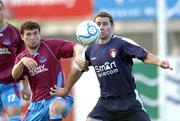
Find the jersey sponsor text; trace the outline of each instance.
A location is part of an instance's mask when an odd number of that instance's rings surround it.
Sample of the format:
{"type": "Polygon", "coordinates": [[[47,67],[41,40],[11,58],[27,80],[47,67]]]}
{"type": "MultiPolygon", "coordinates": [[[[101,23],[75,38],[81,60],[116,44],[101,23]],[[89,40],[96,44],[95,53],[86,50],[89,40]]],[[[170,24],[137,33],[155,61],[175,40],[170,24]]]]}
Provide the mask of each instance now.
{"type": "Polygon", "coordinates": [[[119,71],[117,68],[115,61],[111,62],[105,62],[103,65],[99,66],[95,66],[95,70],[97,73],[98,77],[101,77],[111,75],[115,73],[118,73],[119,71]]]}
{"type": "Polygon", "coordinates": [[[47,67],[46,69],[44,63],[43,65],[41,65],[32,70],[29,71],[32,77],[33,76],[43,72],[48,71],[47,67]]]}

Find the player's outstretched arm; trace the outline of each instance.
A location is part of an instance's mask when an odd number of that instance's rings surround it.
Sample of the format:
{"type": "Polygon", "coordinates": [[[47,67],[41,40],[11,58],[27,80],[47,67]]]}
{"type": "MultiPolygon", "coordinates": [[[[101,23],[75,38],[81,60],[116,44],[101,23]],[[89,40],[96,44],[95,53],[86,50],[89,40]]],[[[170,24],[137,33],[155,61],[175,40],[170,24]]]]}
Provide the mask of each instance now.
{"type": "Polygon", "coordinates": [[[82,55],[84,48],[83,46],[77,43],[76,43],[73,48],[74,54],[76,58],[77,59],[82,57],[82,55]]]}
{"type": "Polygon", "coordinates": [[[55,87],[51,87],[50,90],[50,95],[53,96],[64,96],[68,94],[75,83],[78,81],[81,76],[83,72],[88,70],[89,62],[82,58],[85,58],[83,57],[82,56],[84,51],[84,47],[78,44],[75,44],[74,49],[75,56],[75,60],[74,60],[72,69],[68,77],[66,82],[65,87],[61,88],[63,87],[59,87],[56,85],[53,86],[55,87]]]}
{"type": "Polygon", "coordinates": [[[144,63],[151,64],[159,66],[164,69],[168,69],[173,70],[173,68],[172,68],[167,60],[161,60],[157,57],[154,55],[150,53],[148,53],[144,59],[144,63]]]}

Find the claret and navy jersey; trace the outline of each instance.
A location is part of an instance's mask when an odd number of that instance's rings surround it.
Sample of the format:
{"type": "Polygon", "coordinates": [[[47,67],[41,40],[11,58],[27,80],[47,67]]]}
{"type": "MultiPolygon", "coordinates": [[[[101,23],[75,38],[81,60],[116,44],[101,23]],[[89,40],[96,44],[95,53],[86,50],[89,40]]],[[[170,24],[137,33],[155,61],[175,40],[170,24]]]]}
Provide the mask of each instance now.
{"type": "Polygon", "coordinates": [[[123,99],[135,96],[135,85],[134,78],[132,74],[132,72],[133,58],[137,58],[143,61],[148,52],[143,48],[130,39],[124,38],[117,36],[113,35],[111,39],[107,43],[103,44],[94,44],[88,47],[85,53],[86,60],[90,61],[89,62],[94,68],[100,84],[101,93],[101,97],[106,97],[104,98],[113,97],[119,97],[123,99]]]}
{"type": "Polygon", "coordinates": [[[64,86],[64,79],[63,77],[61,65],[59,61],[62,58],[68,58],[73,56],[73,49],[74,43],[72,42],[56,39],[49,39],[47,40],[41,40],[40,46],[39,47],[37,51],[34,55],[29,54],[28,50],[23,51],[16,59],[16,63],[20,61],[23,57],[29,57],[34,59],[38,64],[38,66],[34,69],[30,71],[26,66],[24,69],[24,70],[23,74],[21,78],[25,75],[27,75],[29,79],[29,83],[31,88],[32,93],[33,91],[32,101],[36,101],[44,99],[50,98],[50,93],[49,95],[50,89],[52,86],[57,85],[60,87],[64,86]]]}

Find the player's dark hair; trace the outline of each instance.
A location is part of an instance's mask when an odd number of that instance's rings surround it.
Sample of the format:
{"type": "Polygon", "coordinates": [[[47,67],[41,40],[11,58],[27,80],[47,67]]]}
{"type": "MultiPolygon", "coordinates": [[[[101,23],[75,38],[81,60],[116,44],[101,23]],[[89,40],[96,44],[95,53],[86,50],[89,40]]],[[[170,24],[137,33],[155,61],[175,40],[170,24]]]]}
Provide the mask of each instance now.
{"type": "Polygon", "coordinates": [[[0,3],[4,9],[4,5],[2,1],[0,0],[0,3]]]}
{"type": "Polygon", "coordinates": [[[96,14],[94,18],[94,22],[96,18],[99,17],[108,17],[110,21],[110,22],[113,26],[114,23],[113,18],[109,13],[105,12],[100,12],[96,14]]]}
{"type": "Polygon", "coordinates": [[[40,26],[37,22],[30,20],[26,20],[28,21],[23,22],[20,28],[20,32],[23,36],[25,30],[31,30],[38,29],[40,33],[40,26]]]}

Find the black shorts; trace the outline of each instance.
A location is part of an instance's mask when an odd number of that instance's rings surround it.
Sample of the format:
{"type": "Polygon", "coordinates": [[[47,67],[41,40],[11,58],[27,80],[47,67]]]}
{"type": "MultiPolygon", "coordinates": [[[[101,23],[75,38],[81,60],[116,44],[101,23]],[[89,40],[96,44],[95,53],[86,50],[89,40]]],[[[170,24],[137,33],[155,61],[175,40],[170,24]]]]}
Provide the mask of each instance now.
{"type": "Polygon", "coordinates": [[[150,121],[150,118],[148,114],[146,113],[141,104],[134,96],[133,98],[125,99],[121,100],[123,99],[109,98],[110,99],[103,98],[99,98],[99,99],[96,105],[93,110],[92,110],[88,116],[89,117],[96,119],[98,119],[104,121],[150,121]]]}

